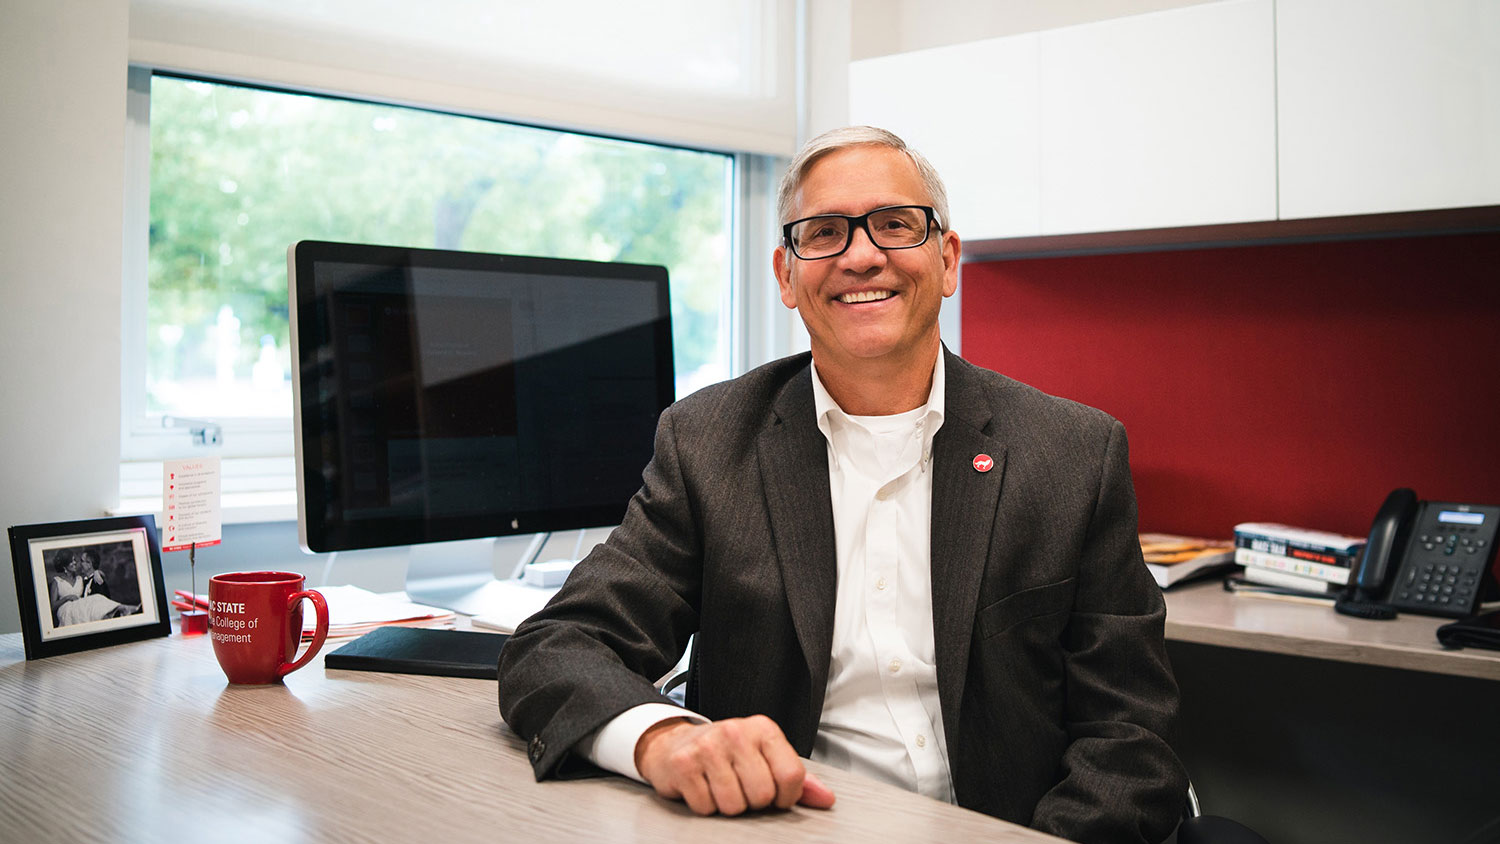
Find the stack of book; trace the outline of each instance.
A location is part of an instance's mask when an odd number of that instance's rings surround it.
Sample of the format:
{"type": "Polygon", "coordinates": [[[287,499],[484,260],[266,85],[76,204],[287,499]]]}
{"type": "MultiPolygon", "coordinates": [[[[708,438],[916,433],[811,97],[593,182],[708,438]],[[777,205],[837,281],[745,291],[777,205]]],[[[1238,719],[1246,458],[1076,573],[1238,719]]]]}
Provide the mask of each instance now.
{"type": "Polygon", "coordinates": [[[1160,587],[1164,589],[1187,579],[1221,573],[1233,566],[1235,550],[1233,544],[1227,541],[1206,539],[1159,533],[1140,533],[1139,539],[1147,567],[1160,587]]]}
{"type": "Polygon", "coordinates": [[[1330,594],[1344,591],[1366,541],[1362,538],[1274,523],[1246,522],[1235,526],[1234,561],[1243,567],[1246,581],[1316,594],[1330,594]]]}

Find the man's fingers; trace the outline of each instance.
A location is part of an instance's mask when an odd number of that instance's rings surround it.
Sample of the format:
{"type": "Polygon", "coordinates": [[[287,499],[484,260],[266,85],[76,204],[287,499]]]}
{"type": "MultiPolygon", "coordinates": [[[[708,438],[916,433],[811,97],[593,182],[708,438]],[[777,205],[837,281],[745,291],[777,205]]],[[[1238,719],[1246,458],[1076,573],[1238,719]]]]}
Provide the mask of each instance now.
{"type": "Polygon", "coordinates": [[[809,808],[827,809],[832,807],[836,799],[834,793],[812,773],[807,773],[803,782],[803,788],[798,803],[809,808]]]}
{"type": "Polygon", "coordinates": [[[716,759],[707,766],[705,773],[716,809],[724,815],[731,816],[743,813],[747,807],[747,802],[734,766],[724,759],[716,759]]]}
{"type": "Polygon", "coordinates": [[[738,815],[749,809],[761,809],[772,803],[777,791],[762,748],[768,737],[786,744],[779,728],[768,718],[756,717],[745,719],[731,719],[716,724],[710,735],[713,751],[706,756],[708,779],[720,812],[726,815],[738,815]]]}
{"type": "Polygon", "coordinates": [[[779,789],[767,760],[758,753],[735,757],[733,764],[745,802],[750,809],[763,809],[778,801],[779,789]]]}
{"type": "Polygon", "coordinates": [[[717,807],[708,782],[702,775],[686,777],[679,792],[679,797],[691,810],[700,815],[711,815],[716,811],[717,807]]]}
{"type": "Polygon", "coordinates": [[[802,760],[786,740],[778,728],[774,733],[766,736],[762,742],[761,753],[767,764],[769,773],[775,784],[774,804],[780,809],[789,809],[801,799],[805,785],[806,769],[802,760]]]}

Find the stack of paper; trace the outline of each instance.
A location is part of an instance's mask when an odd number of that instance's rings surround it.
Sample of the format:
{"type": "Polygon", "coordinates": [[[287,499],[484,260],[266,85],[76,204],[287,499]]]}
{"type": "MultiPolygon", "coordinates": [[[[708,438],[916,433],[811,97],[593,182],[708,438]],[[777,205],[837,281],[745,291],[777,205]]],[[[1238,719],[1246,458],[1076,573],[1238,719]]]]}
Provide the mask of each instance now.
{"type": "MultiPolygon", "coordinates": [[[[329,638],[357,636],[383,626],[430,627],[451,626],[456,615],[451,611],[413,603],[399,596],[379,594],[352,585],[341,585],[317,588],[324,597],[329,607],[329,627],[328,634],[329,638]]],[[[316,627],[316,614],[308,609],[304,610],[303,639],[311,639],[316,627]]]]}
{"type": "MultiPolygon", "coordinates": [[[[433,627],[452,626],[456,616],[453,611],[413,603],[400,596],[378,594],[354,585],[319,587],[315,590],[324,596],[329,608],[329,638],[358,636],[382,626],[433,627]]],[[[173,604],[180,609],[208,609],[208,596],[178,590],[173,604]]],[[[316,629],[317,617],[312,608],[304,605],[302,639],[311,639],[316,629]]]]}

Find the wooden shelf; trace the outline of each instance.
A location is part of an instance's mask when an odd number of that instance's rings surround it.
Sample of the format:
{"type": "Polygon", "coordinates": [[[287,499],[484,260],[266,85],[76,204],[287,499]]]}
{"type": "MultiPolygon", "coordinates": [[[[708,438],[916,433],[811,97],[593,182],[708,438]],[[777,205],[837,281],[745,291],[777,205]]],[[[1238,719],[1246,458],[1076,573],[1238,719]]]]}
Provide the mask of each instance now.
{"type": "Polygon", "coordinates": [[[1500,680],[1500,652],[1477,649],[1446,650],[1437,642],[1435,630],[1450,619],[1403,613],[1393,620],[1377,621],[1355,618],[1335,613],[1332,607],[1226,592],[1217,581],[1186,586],[1166,592],[1167,609],[1166,636],[1170,640],[1491,680],[1500,680]]]}

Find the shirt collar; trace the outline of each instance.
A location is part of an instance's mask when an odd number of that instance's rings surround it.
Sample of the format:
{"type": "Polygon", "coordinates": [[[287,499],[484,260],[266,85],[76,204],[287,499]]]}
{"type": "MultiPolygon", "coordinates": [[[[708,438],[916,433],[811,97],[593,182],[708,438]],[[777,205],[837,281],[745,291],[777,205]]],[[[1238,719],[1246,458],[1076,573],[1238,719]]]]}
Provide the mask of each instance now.
{"type": "MultiPolygon", "coordinates": [[[[926,404],[926,424],[924,428],[924,455],[930,454],[932,437],[942,425],[945,405],[945,354],[940,347],[934,366],[931,386],[926,404]]],[[[815,411],[819,430],[829,442],[833,443],[831,416],[835,414],[845,420],[849,417],[827,391],[819,375],[815,361],[811,363],[815,411]]]]}

